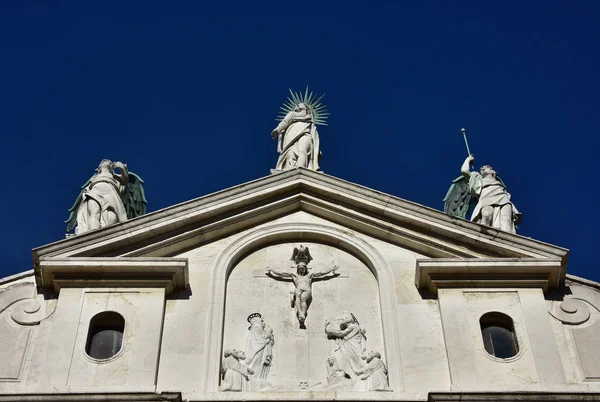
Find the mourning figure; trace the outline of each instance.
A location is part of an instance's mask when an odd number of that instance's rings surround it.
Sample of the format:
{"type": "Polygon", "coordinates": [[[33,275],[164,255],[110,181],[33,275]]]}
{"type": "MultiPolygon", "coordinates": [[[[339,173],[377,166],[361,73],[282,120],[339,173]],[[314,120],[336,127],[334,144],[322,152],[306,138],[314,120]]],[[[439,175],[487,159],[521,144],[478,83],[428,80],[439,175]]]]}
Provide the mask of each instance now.
{"type": "Polygon", "coordinates": [[[362,357],[367,363],[367,367],[364,368],[355,372],[356,375],[358,375],[360,380],[366,382],[366,386],[364,388],[368,391],[391,391],[388,384],[388,376],[387,369],[384,363],[382,362],[380,352],[372,351],[362,357]]]}
{"type": "Polygon", "coordinates": [[[224,358],[222,362],[221,375],[222,373],[222,380],[220,390],[223,391],[234,391],[238,392],[243,390],[245,384],[248,380],[250,375],[254,374],[253,370],[240,362],[246,358],[244,352],[234,349],[227,349],[224,353],[224,358]]]}
{"type": "Polygon", "coordinates": [[[244,390],[249,391],[263,391],[269,389],[271,385],[266,381],[273,361],[273,354],[274,336],[272,328],[267,326],[259,313],[253,313],[248,316],[247,320],[250,324],[246,349],[246,363],[253,371],[254,375],[245,385],[244,390]]]}

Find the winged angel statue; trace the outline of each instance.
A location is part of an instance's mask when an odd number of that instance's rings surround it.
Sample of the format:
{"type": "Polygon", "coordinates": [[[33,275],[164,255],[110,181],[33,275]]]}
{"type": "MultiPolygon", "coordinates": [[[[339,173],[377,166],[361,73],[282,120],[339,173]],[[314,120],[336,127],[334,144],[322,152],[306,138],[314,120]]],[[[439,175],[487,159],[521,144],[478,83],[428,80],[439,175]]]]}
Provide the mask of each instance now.
{"type": "Polygon", "coordinates": [[[69,210],[70,216],[65,222],[67,226],[67,233],[76,227],[75,234],[79,234],[142,215],[146,213],[146,201],[143,185],[144,181],[136,174],[128,170],[127,165],[121,162],[104,159],[100,163],[94,175],[81,187],[82,189],[74,204],[69,210]]]}
{"type": "Polygon", "coordinates": [[[450,215],[465,218],[468,212],[472,210],[471,220],[498,229],[511,233],[516,233],[516,227],[520,222],[522,215],[511,201],[511,195],[507,192],[505,184],[497,175],[495,170],[489,165],[482,166],[478,172],[470,171],[470,167],[475,159],[471,154],[464,162],[461,168],[461,176],[454,180],[443,201],[445,202],[444,211],[450,215]]]}
{"type": "Polygon", "coordinates": [[[319,160],[321,156],[319,145],[319,137],[316,125],[327,125],[326,121],[329,114],[325,110],[325,105],[320,103],[324,95],[319,96],[309,91],[308,86],[305,92],[296,93],[289,89],[291,97],[288,97],[281,108],[281,112],[278,118],[280,122],[272,132],[272,137],[278,139],[278,151],[280,155],[276,166],[276,170],[287,170],[299,167],[304,167],[315,171],[319,169],[319,160]]]}

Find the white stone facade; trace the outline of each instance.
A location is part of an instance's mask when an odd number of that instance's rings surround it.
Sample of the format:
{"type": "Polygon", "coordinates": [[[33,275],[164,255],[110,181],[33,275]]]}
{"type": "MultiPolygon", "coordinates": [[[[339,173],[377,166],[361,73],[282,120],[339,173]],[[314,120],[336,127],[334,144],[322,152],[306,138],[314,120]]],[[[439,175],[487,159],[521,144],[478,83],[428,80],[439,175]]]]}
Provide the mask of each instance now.
{"type": "Polygon", "coordinates": [[[405,401],[504,400],[600,400],[600,285],[566,275],[568,250],[445,215],[438,211],[300,167],[33,250],[34,271],[0,280],[0,400],[61,400],[59,397],[79,395],[82,400],[173,400],[401,400],[405,401]],[[379,351],[389,383],[389,390],[373,391],[359,377],[347,379],[348,387],[333,387],[326,359],[344,352],[345,340],[326,337],[324,321],[348,311],[352,313],[366,333],[357,337],[368,351],[379,351]],[[247,350],[248,316],[258,312],[275,335],[266,380],[270,386],[264,392],[226,392],[221,390],[223,351],[233,349],[247,350]],[[266,275],[266,266],[292,272],[291,253],[299,245],[310,247],[309,273],[339,267],[334,275],[313,282],[305,329],[300,328],[291,300],[295,284],[266,275]],[[98,362],[85,353],[91,318],[101,311],[115,311],[125,318],[122,347],[114,357],[98,362]],[[483,344],[480,317],[492,311],[511,317],[519,352],[506,360],[489,355],[483,344]]]}

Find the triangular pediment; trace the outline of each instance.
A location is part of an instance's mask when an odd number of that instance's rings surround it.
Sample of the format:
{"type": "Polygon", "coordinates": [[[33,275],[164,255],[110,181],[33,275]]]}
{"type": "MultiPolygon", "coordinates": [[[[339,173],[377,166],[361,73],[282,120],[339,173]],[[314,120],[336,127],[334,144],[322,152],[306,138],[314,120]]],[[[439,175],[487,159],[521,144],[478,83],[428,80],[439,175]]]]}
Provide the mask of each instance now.
{"type": "Polygon", "coordinates": [[[321,173],[300,168],[265,177],[104,228],[40,247],[33,250],[34,266],[38,267],[40,259],[78,257],[171,257],[196,246],[298,211],[303,211],[348,228],[416,252],[429,258],[527,258],[560,259],[562,268],[566,267],[569,250],[453,217],[439,211],[321,173]]]}

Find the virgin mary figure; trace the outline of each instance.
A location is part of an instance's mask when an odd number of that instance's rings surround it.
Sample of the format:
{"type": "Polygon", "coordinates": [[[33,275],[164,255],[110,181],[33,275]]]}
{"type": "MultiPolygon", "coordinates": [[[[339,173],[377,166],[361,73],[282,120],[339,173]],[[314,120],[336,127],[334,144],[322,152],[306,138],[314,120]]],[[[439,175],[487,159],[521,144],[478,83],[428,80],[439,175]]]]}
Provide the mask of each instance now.
{"type": "Polygon", "coordinates": [[[281,170],[287,170],[299,167],[304,167],[313,170],[319,170],[319,137],[313,117],[309,107],[304,103],[298,103],[295,108],[286,115],[272,132],[272,138],[278,138],[278,151],[280,155],[277,162],[276,169],[281,170]]]}
{"type": "Polygon", "coordinates": [[[246,363],[255,373],[245,385],[245,391],[263,391],[271,387],[266,380],[269,372],[273,357],[272,352],[272,347],[274,343],[274,338],[272,328],[266,328],[264,321],[259,313],[253,313],[247,319],[250,324],[246,348],[246,363]]]}

